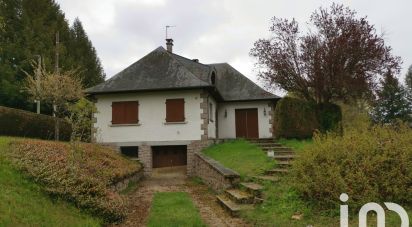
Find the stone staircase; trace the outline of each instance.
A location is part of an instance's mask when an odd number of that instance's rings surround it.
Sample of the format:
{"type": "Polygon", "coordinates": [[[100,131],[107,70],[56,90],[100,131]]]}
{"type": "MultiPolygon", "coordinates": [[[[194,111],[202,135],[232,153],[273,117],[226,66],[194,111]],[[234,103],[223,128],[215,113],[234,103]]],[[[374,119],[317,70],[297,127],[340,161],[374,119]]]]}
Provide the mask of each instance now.
{"type": "Polygon", "coordinates": [[[263,186],[252,182],[241,182],[237,188],[228,189],[223,193],[217,196],[217,200],[226,211],[233,216],[239,216],[240,211],[253,209],[255,204],[263,202],[262,195],[263,186]]]}
{"type": "Polygon", "coordinates": [[[252,139],[248,141],[260,147],[267,155],[269,157],[277,161],[277,167],[273,169],[266,171],[264,176],[265,178],[269,178],[269,176],[275,176],[279,174],[283,174],[288,173],[291,163],[297,156],[294,151],[290,148],[289,147],[285,147],[278,143],[273,139],[252,139]]]}
{"type": "MultiPolygon", "coordinates": [[[[233,216],[238,216],[241,210],[253,209],[255,204],[263,202],[262,192],[263,190],[263,186],[253,182],[242,182],[235,188],[227,189],[221,194],[217,196],[217,200],[222,206],[226,210],[233,216]]],[[[252,176],[257,182],[266,181],[277,182],[279,179],[279,175],[288,173],[291,162],[297,156],[293,150],[278,143],[272,139],[251,139],[250,142],[258,146],[270,157],[275,160],[277,164],[276,168],[266,171],[264,175],[256,176],[252,176]]]]}

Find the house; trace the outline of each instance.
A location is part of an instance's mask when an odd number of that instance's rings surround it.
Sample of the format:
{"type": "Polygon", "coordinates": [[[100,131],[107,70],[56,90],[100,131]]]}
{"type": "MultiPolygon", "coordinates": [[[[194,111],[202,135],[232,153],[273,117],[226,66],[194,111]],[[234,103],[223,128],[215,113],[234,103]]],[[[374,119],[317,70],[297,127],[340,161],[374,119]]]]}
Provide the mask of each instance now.
{"type": "Polygon", "coordinates": [[[93,137],[96,142],[115,146],[124,154],[137,157],[144,165],[146,174],[150,174],[153,168],[172,166],[187,165],[187,173],[191,174],[193,170],[193,154],[218,139],[251,138],[272,138],[272,115],[274,106],[279,97],[262,89],[227,63],[211,64],[204,64],[195,59],[189,59],[172,53],[173,39],[167,39],[167,49],[159,47],[108,80],[85,91],[94,99],[98,111],[94,115],[93,137]]]}

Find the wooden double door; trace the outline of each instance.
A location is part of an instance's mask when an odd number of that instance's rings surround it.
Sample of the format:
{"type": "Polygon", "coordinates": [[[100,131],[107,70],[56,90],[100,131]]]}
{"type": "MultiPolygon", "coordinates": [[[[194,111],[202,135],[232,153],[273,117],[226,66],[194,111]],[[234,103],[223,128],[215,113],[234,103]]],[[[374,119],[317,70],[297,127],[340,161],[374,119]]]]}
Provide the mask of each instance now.
{"type": "Polygon", "coordinates": [[[167,167],[178,166],[183,166],[187,164],[187,146],[183,145],[184,146],[177,145],[179,146],[153,146],[152,148],[153,162],[153,168],[167,167]]]}
{"type": "Polygon", "coordinates": [[[235,112],[236,138],[259,138],[258,119],[258,110],[257,108],[254,108],[250,109],[236,109],[235,112]]]}

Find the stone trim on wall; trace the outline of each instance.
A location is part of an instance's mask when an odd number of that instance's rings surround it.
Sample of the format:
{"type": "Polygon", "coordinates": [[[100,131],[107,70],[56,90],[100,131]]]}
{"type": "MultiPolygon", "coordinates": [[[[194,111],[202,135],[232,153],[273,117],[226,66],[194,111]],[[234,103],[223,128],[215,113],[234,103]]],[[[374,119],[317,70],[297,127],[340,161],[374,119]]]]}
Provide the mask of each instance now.
{"type": "Polygon", "coordinates": [[[210,158],[199,152],[194,154],[194,164],[196,167],[194,170],[195,175],[201,178],[203,182],[214,190],[220,192],[233,187],[240,182],[240,175],[236,172],[232,170],[225,167],[218,162],[210,158]]]}
{"type": "Polygon", "coordinates": [[[269,130],[272,135],[273,138],[274,136],[274,128],[273,130],[274,122],[274,109],[276,104],[274,103],[270,103],[268,104],[269,108],[268,114],[269,116],[269,122],[270,126],[269,130]]]}
{"type": "Polygon", "coordinates": [[[203,90],[200,95],[201,102],[200,105],[201,112],[200,117],[202,121],[201,128],[201,129],[203,132],[201,136],[201,140],[204,141],[208,140],[208,126],[209,122],[208,111],[208,96],[209,94],[204,90],[203,90]]]}
{"type": "MultiPolygon", "coordinates": [[[[96,143],[97,141],[97,131],[98,131],[97,127],[95,127],[96,122],[97,124],[97,119],[94,112],[93,114],[92,112],[91,131],[91,143],[96,143]]],[[[97,99],[93,97],[90,97],[89,100],[94,104],[98,103],[97,102],[97,99]]]]}

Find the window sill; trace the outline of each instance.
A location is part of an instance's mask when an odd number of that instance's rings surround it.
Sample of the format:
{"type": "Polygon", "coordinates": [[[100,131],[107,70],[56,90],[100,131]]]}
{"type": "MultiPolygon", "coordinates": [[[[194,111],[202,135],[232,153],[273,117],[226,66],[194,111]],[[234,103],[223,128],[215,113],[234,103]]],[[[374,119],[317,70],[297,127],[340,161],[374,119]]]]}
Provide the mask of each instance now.
{"type": "Polygon", "coordinates": [[[139,126],[142,124],[138,123],[134,123],[136,124],[109,124],[109,127],[116,127],[131,126],[139,126]]]}
{"type": "Polygon", "coordinates": [[[184,122],[164,122],[165,125],[179,124],[185,124],[189,123],[186,121],[182,121],[184,122]]]}

